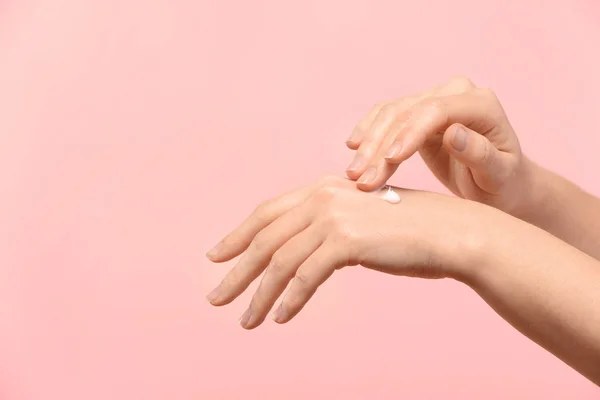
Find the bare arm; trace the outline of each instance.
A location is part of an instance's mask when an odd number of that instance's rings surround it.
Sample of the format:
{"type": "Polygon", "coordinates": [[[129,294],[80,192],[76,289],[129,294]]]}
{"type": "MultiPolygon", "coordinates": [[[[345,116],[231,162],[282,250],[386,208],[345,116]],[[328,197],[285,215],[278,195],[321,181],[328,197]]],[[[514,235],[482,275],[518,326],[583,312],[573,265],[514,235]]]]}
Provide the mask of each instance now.
{"type": "Polygon", "coordinates": [[[535,225],[551,233],[557,237],[595,258],[600,260],[600,200],[566,179],[530,161],[526,162],[531,165],[529,169],[531,176],[531,188],[529,205],[518,217],[535,225]]]}
{"type": "Polygon", "coordinates": [[[438,194],[394,188],[402,200],[392,205],[372,194],[356,190],[355,182],[329,177],[263,203],[240,225],[207,254],[211,261],[221,263],[241,255],[240,259],[207,298],[214,306],[224,306],[237,298],[264,271],[260,284],[240,322],[245,329],[253,329],[261,325],[281,294],[289,287],[275,313],[275,322],[286,323],[298,313],[334,271],[349,265],[359,265],[388,274],[430,278],[454,278],[469,285],[506,320],[517,329],[600,386],[600,262],[543,230],[489,206],[438,194]]]}
{"type": "MultiPolygon", "coordinates": [[[[600,262],[542,230],[518,220],[498,213],[486,222],[503,228],[490,230],[482,235],[486,241],[482,248],[481,257],[472,271],[469,284],[495,311],[522,333],[564,361],[596,384],[600,386],[600,262]]],[[[569,236],[569,229],[558,231],[569,236]]],[[[579,240],[578,244],[590,246],[585,241],[579,240]]],[[[586,226],[582,220],[581,226],[586,226]]]]}
{"type": "Polygon", "coordinates": [[[518,138],[497,96],[489,89],[478,87],[466,77],[456,77],[444,84],[435,86],[418,94],[378,104],[357,125],[346,146],[356,151],[354,160],[348,168],[347,175],[356,180],[358,189],[370,191],[385,183],[394,173],[400,164],[418,152],[437,178],[457,196],[489,205],[536,225],[592,256],[600,260],[600,200],[585,192],[569,181],[531,162],[522,152],[518,138]]]}

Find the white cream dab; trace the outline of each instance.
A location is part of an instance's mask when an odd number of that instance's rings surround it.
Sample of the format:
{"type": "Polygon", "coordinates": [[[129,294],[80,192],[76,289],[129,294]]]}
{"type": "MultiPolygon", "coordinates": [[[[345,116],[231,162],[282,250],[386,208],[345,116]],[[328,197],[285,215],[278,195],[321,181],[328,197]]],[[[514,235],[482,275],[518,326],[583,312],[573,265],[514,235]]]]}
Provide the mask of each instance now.
{"type": "Polygon", "coordinates": [[[385,190],[385,187],[380,190],[380,193],[384,191],[386,191],[385,192],[381,194],[381,198],[392,204],[396,204],[400,202],[402,200],[401,199],[399,195],[391,186],[387,186],[387,190],[385,190]]]}

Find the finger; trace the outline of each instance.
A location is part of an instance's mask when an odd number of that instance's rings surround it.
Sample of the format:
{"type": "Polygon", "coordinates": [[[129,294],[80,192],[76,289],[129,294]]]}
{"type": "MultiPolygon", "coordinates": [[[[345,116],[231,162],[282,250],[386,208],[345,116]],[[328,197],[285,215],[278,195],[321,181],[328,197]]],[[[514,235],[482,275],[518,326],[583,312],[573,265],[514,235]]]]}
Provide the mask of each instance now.
{"type": "Polygon", "coordinates": [[[310,201],[303,204],[280,217],[255,236],[248,248],[235,267],[228,273],[219,286],[212,291],[207,297],[210,303],[217,306],[228,304],[244,292],[247,288],[262,272],[266,267],[275,251],[290,239],[309,226],[316,211],[315,203],[310,201]]]}
{"type": "MultiPolygon", "coordinates": [[[[386,162],[383,156],[382,151],[390,145],[395,139],[395,135],[389,133],[385,138],[377,153],[373,158],[371,162],[365,171],[357,181],[357,187],[364,191],[372,191],[386,184],[387,180],[393,175],[399,166],[399,164],[393,164],[386,162]]],[[[399,132],[404,123],[400,121],[393,125],[396,126],[389,131],[399,132]]]]}
{"type": "Polygon", "coordinates": [[[362,118],[354,128],[352,133],[346,142],[347,147],[353,150],[357,150],[359,146],[382,107],[389,102],[383,102],[374,106],[365,117],[362,118]]]}
{"type": "Polygon", "coordinates": [[[363,139],[355,155],[353,160],[347,169],[347,176],[352,179],[356,179],[364,173],[378,149],[390,126],[394,125],[402,106],[400,103],[390,103],[381,108],[365,137],[363,139]]]}
{"type": "MultiPolygon", "coordinates": [[[[384,140],[372,162],[372,171],[369,173],[365,172],[358,180],[357,185],[359,189],[367,191],[373,190],[386,184],[388,180],[397,170],[399,164],[387,162],[386,159],[394,156],[399,149],[397,140],[398,134],[405,127],[408,122],[409,118],[399,118],[400,123],[394,126],[388,131],[384,140]]],[[[474,85],[469,79],[462,77],[455,77],[446,84],[438,86],[436,91],[430,91],[429,94],[437,96],[447,96],[460,94],[475,89],[474,85]]],[[[443,135],[435,135],[427,137],[421,148],[423,148],[435,141],[436,136],[439,136],[440,140],[443,135]]],[[[446,153],[438,154],[435,157],[449,157],[446,153]]],[[[433,171],[439,176],[443,171],[433,171]]],[[[368,167],[366,171],[370,171],[368,167]]]]}
{"type": "Polygon", "coordinates": [[[300,267],[297,271],[292,283],[281,304],[275,312],[272,318],[278,323],[285,323],[292,319],[301,310],[314,294],[317,290],[333,273],[337,269],[345,266],[346,262],[342,256],[339,247],[331,243],[326,241],[312,254],[308,258],[300,267]]]}
{"type": "Polygon", "coordinates": [[[320,188],[328,186],[335,187],[339,187],[352,184],[347,179],[333,176],[327,176],[310,185],[290,192],[279,197],[267,201],[258,206],[250,216],[238,227],[230,233],[211,250],[206,255],[211,261],[221,263],[232,259],[238,256],[247,249],[251,242],[258,233],[267,226],[282,215],[294,208],[300,205],[310,197],[310,195],[320,188]]]}
{"type": "Polygon", "coordinates": [[[351,136],[347,140],[346,145],[353,150],[357,150],[368,133],[377,116],[383,107],[391,103],[398,104],[401,112],[416,104],[424,99],[434,95],[446,95],[462,93],[475,88],[475,85],[466,77],[457,76],[452,78],[447,83],[436,85],[414,95],[390,102],[383,102],[378,104],[370,110],[368,114],[356,125],[351,136]]]}
{"type": "Polygon", "coordinates": [[[445,182],[446,186],[455,194],[458,194],[454,180],[450,179],[453,172],[452,168],[448,168],[451,160],[448,152],[444,150],[443,143],[444,132],[441,132],[428,138],[419,150],[419,154],[425,163],[437,179],[442,182],[445,182]]]}
{"type": "Polygon", "coordinates": [[[470,169],[474,179],[478,186],[485,191],[492,193],[505,181],[512,168],[511,162],[513,158],[511,154],[499,151],[487,138],[468,128],[460,124],[454,124],[447,129],[444,135],[443,141],[443,145],[447,152],[453,156],[460,162],[470,169]]]}
{"type": "MultiPolygon", "coordinates": [[[[365,147],[364,151],[370,158],[368,165],[363,168],[348,172],[349,178],[356,179],[359,174],[358,187],[362,190],[372,190],[385,183],[397,170],[397,163],[384,162],[386,158],[392,156],[400,150],[396,141],[397,136],[413,117],[409,110],[417,104],[433,96],[446,96],[463,93],[472,90],[475,86],[469,79],[461,77],[456,77],[444,84],[435,86],[415,96],[401,100],[394,108],[396,114],[393,123],[386,126],[384,132],[371,138],[371,130],[357,151],[356,157],[361,159],[361,153],[365,147]],[[375,154],[371,155],[374,150],[375,154]]],[[[379,113],[385,112],[384,107],[379,113]]]]}
{"type": "Polygon", "coordinates": [[[485,89],[476,89],[462,94],[442,97],[434,97],[426,99],[413,107],[410,112],[413,116],[388,150],[394,149],[393,154],[386,155],[386,160],[391,163],[401,163],[418,151],[428,138],[439,132],[445,131],[452,124],[459,123],[472,129],[483,135],[491,134],[499,129],[499,124],[503,123],[505,119],[502,108],[492,92],[485,89]]]}
{"type": "Polygon", "coordinates": [[[320,230],[318,225],[313,224],[292,238],[274,253],[257,290],[253,297],[249,307],[240,320],[240,324],[247,329],[254,329],[262,323],[268,313],[272,308],[275,302],[283,292],[301,264],[323,243],[324,235],[320,230]]]}

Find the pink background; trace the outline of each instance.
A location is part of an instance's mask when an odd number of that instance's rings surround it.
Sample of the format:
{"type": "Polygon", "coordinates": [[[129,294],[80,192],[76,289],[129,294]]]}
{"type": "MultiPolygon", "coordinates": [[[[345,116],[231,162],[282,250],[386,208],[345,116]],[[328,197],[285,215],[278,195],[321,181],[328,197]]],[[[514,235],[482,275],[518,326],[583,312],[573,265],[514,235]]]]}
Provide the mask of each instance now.
{"type": "MultiPolygon", "coordinates": [[[[108,399],[453,399],[477,398],[590,399],[600,396],[597,388],[509,326],[467,288],[451,281],[434,282],[395,278],[361,270],[340,272],[295,320],[285,327],[269,323],[250,333],[236,325],[251,293],[224,309],[212,309],[203,298],[231,265],[213,266],[204,259],[204,252],[264,199],[328,173],[342,174],[352,154],[342,144],[357,120],[378,100],[406,95],[459,74],[496,89],[519,134],[527,154],[599,195],[598,160],[600,113],[600,7],[596,1],[500,0],[374,1],[370,0],[240,1],[110,0],[5,0],[0,2],[0,392],[1,400],[108,399]]],[[[443,190],[416,157],[401,168],[391,183],[410,187],[443,190]]]]}

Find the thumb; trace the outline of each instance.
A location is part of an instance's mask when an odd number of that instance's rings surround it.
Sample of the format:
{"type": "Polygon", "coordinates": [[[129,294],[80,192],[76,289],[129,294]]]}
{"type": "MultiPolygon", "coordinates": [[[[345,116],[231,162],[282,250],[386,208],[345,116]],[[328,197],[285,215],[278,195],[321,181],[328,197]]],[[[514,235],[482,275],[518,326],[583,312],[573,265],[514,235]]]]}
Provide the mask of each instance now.
{"type": "Polygon", "coordinates": [[[505,181],[510,173],[511,167],[510,154],[504,153],[499,150],[484,136],[460,124],[453,124],[445,131],[443,139],[443,145],[447,152],[455,158],[462,164],[470,169],[476,184],[482,189],[489,193],[495,193],[505,181]]]}

